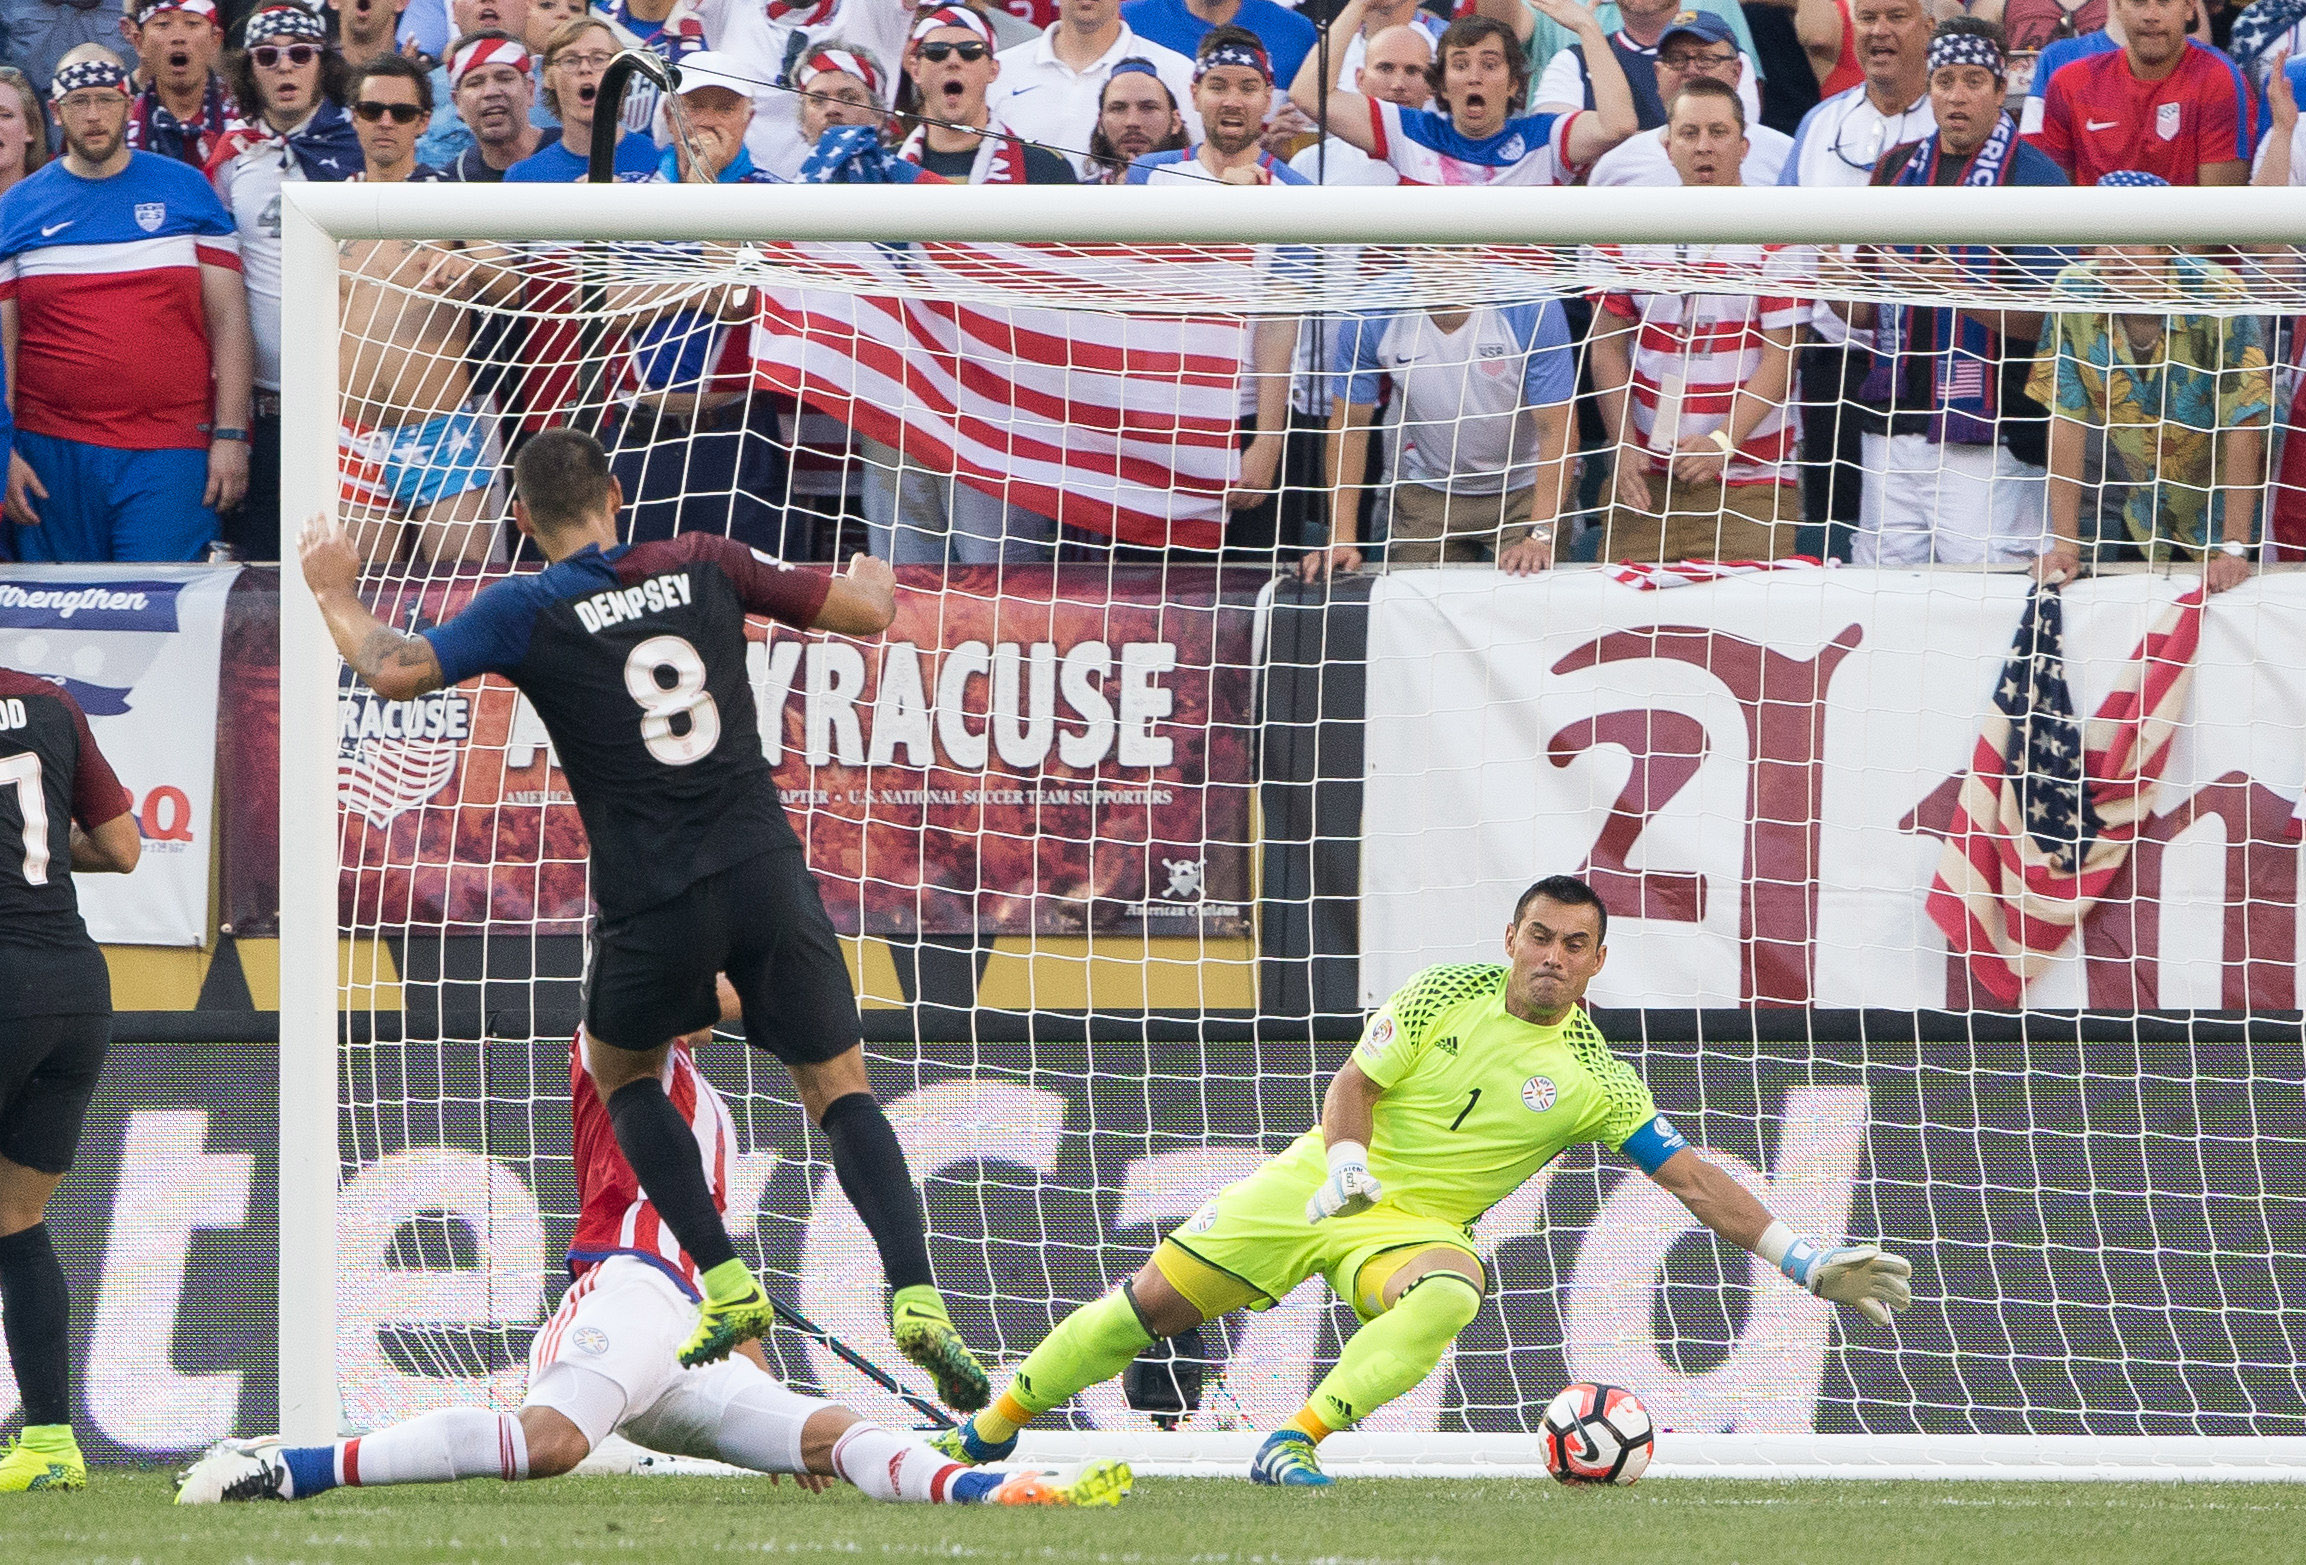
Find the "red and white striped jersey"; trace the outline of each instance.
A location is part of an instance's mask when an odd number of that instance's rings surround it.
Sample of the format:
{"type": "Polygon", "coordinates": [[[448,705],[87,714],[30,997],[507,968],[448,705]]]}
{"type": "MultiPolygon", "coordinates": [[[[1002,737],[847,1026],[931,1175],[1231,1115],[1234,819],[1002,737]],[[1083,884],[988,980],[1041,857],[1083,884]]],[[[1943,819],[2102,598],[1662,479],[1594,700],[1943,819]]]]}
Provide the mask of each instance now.
{"type": "MultiPolygon", "coordinates": [[[[581,1210],[566,1258],[571,1277],[579,1277],[614,1254],[633,1255],[662,1269],[693,1298],[701,1297],[697,1269],[649,1201],[616,1141],[610,1118],[583,1064],[583,1033],[581,1027],[571,1045],[572,1143],[581,1210]]],[[[660,1080],[670,1102],[692,1129],[717,1209],[725,1211],[735,1139],[734,1124],[724,1100],[699,1071],[686,1042],[674,1042],[660,1080]]]]}
{"type": "MultiPolygon", "coordinates": [[[[1808,306],[1798,298],[1731,294],[1648,294],[1617,292],[1604,295],[1602,308],[1619,319],[1638,323],[1632,356],[1630,436],[1654,454],[1669,452],[1680,441],[1707,435],[1727,424],[1738,390],[1753,379],[1762,357],[1765,331],[1790,332],[1806,318],[1808,306]]],[[[1610,247],[1612,254],[1637,265],[1669,263],[1701,273],[1710,263],[1744,279],[1792,266],[1781,245],[1723,245],[1698,247],[1654,246],[1610,247]],[[1693,248],[1706,251],[1703,256],[1676,255],[1693,248]]],[[[1773,410],[1750,431],[1723,474],[1730,485],[1792,482],[1794,475],[1788,465],[1796,435],[1784,393],[1773,410]]]]}

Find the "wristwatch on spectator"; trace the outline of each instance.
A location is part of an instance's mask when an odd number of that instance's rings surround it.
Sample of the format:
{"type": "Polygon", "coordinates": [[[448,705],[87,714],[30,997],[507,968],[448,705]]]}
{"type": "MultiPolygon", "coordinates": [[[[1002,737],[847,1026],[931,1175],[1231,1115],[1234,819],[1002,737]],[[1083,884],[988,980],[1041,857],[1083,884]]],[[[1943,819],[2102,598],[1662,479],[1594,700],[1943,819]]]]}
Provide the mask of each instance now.
{"type": "Polygon", "coordinates": [[[2247,558],[2250,551],[2249,544],[2238,540],[2229,539],[2221,541],[2217,546],[2218,551],[2237,559],[2247,558]]]}
{"type": "Polygon", "coordinates": [[[234,427],[213,427],[210,432],[212,441],[234,441],[246,444],[253,443],[249,429],[234,427]]]}

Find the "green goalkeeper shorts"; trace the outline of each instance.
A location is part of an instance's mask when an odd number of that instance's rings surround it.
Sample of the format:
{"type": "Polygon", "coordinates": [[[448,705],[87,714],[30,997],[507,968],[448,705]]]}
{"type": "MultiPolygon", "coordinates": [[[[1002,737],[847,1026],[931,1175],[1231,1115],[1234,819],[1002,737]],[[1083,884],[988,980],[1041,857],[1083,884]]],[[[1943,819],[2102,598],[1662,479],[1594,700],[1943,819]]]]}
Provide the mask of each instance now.
{"type": "Polygon", "coordinates": [[[1394,1268],[1368,1266],[1379,1257],[1439,1246],[1453,1249],[1479,1261],[1468,1231],[1444,1221],[1403,1212],[1383,1202],[1365,1213],[1308,1224],[1305,1206],[1323,1181],[1278,1160],[1217,1194],[1158,1248],[1152,1260],[1164,1277],[1209,1318],[1238,1308],[1265,1309],[1316,1274],[1365,1321],[1383,1313],[1382,1285],[1394,1268]],[[1366,1268],[1370,1287],[1359,1287],[1366,1268]]]}

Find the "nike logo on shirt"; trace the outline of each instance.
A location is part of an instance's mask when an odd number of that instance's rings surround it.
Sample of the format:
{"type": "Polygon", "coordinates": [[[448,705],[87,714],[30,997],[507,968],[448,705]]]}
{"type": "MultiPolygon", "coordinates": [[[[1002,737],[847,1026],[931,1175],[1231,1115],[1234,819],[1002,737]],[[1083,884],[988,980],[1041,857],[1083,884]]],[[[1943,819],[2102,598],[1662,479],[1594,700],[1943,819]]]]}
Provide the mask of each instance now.
{"type": "Polygon", "coordinates": [[[52,236],[56,233],[72,225],[77,220],[67,220],[54,225],[43,225],[40,231],[43,238],[52,236]]]}
{"type": "Polygon", "coordinates": [[[2116,127],[2120,122],[2116,120],[2108,120],[2104,121],[2088,120],[2086,124],[2086,131],[2093,132],[2116,127]]]}

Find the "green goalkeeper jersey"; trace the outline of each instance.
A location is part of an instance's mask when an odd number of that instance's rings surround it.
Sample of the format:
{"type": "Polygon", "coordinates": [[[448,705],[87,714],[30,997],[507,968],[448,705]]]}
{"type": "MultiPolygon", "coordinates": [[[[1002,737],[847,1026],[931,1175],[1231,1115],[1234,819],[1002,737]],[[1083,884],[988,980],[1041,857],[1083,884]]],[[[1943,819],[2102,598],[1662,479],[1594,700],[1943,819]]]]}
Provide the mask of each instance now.
{"type": "MultiPolygon", "coordinates": [[[[1385,1090],[1376,1102],[1368,1166],[1384,1187],[1380,1206],[1467,1227],[1567,1147],[1593,1141],[1624,1152],[1651,1173],[1687,1143],[1662,1116],[1640,1077],[1614,1054],[1581,1007],[1550,1028],[1523,1021],[1505,1010],[1507,967],[1487,964],[1427,968],[1396,992],[1369,1022],[1352,1056],[1361,1071],[1385,1090]]],[[[1319,1185],[1328,1173],[1323,1133],[1318,1124],[1276,1159],[1319,1185]]]]}

